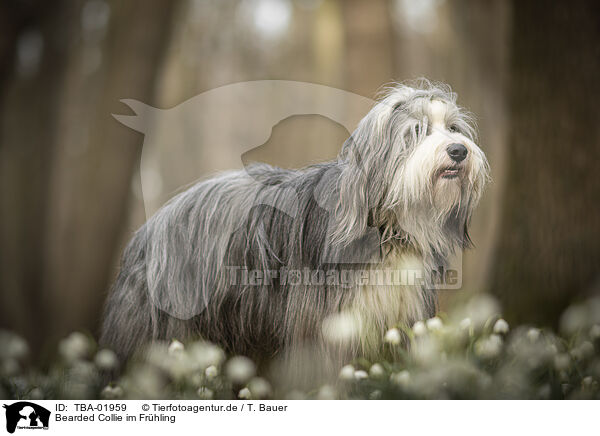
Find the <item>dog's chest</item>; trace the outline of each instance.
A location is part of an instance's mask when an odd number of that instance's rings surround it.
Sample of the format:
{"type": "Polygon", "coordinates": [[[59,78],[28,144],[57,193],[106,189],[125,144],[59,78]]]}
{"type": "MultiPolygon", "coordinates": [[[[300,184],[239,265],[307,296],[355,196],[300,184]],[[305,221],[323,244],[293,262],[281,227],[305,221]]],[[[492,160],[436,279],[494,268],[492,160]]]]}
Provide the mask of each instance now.
{"type": "Polygon", "coordinates": [[[354,289],[354,296],[349,302],[347,309],[356,321],[360,330],[359,338],[360,346],[365,352],[380,345],[383,336],[388,329],[398,326],[410,327],[418,320],[423,319],[426,315],[426,305],[424,295],[424,287],[422,282],[424,271],[422,259],[412,254],[402,253],[394,253],[387,256],[383,262],[370,264],[367,271],[361,276],[366,280],[361,280],[354,289]]]}

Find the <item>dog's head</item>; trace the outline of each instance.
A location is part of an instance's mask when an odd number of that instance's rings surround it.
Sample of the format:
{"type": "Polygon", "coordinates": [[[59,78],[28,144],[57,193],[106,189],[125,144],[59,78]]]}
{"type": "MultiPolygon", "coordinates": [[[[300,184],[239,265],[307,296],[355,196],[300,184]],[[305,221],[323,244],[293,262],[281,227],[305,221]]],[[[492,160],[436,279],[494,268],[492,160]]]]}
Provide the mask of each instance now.
{"type": "Polygon", "coordinates": [[[488,177],[489,168],[484,152],[476,145],[476,133],[471,116],[456,104],[456,96],[447,86],[421,81],[418,87],[396,85],[387,89],[385,94],[361,122],[352,136],[345,144],[341,157],[348,163],[345,176],[353,177],[358,183],[365,184],[359,195],[351,194],[351,188],[340,185],[343,200],[364,205],[371,211],[375,210],[376,224],[380,226],[390,225],[398,228],[417,239],[432,239],[435,229],[445,229],[461,235],[468,242],[467,226],[472,212],[479,200],[488,177]]]}

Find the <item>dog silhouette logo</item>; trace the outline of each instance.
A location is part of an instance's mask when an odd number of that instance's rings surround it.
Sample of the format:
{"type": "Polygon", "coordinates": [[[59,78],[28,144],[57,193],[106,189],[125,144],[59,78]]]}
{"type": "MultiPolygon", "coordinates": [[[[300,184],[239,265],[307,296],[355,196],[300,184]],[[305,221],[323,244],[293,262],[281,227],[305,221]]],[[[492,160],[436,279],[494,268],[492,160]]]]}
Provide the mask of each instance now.
{"type": "MultiPolygon", "coordinates": [[[[159,109],[133,99],[121,99],[136,115],[125,115],[113,114],[114,118],[124,125],[145,135],[140,166],[143,202],[148,219],[180,188],[196,181],[199,174],[213,174],[218,172],[245,168],[241,158],[246,153],[264,144],[271,136],[273,127],[286,118],[302,115],[319,115],[345,128],[348,132],[352,132],[363,117],[375,103],[374,100],[346,91],[328,86],[304,82],[280,80],[257,80],[230,84],[204,92],[169,109],[159,109]],[[170,180],[160,176],[170,170],[170,180]],[[183,163],[180,156],[185,156],[183,163]]],[[[261,200],[291,216],[296,216],[297,201],[278,202],[274,199],[284,196],[274,188],[272,194],[261,200]]],[[[294,198],[294,193],[288,192],[288,198],[294,198]]]]}
{"type": "Polygon", "coordinates": [[[16,429],[48,429],[50,416],[51,412],[43,407],[31,402],[22,401],[8,405],[4,405],[6,417],[6,430],[10,433],[14,433],[16,429]]]}
{"type": "MultiPolygon", "coordinates": [[[[198,176],[238,170],[245,171],[252,178],[246,181],[257,188],[261,194],[252,198],[246,214],[232,215],[232,238],[246,224],[258,207],[276,209],[292,219],[296,218],[299,204],[298,194],[294,188],[265,182],[247,169],[242,158],[245,154],[266,143],[272,135],[274,127],[282,121],[294,116],[317,115],[353,132],[360,121],[376,102],[371,99],[340,89],[312,83],[281,80],[259,80],[230,84],[204,92],[169,109],[159,109],[133,99],[121,99],[136,115],[112,115],[120,123],[144,135],[140,166],[141,187],[146,218],[150,218],[176,193],[198,180],[198,176]]],[[[161,293],[162,285],[159,277],[148,275],[149,294],[153,303],[162,310],[180,319],[189,319],[203,311],[207,306],[206,296],[198,297],[194,288],[180,289],[177,295],[161,293]],[[179,305],[172,298],[184,298],[189,304],[179,305]]],[[[372,259],[353,248],[331,260],[340,263],[369,263],[372,259]]],[[[331,200],[328,185],[315,190],[317,204],[324,210],[331,212],[337,207],[331,200]]],[[[374,250],[379,246],[373,241],[369,246],[374,250]]]]}

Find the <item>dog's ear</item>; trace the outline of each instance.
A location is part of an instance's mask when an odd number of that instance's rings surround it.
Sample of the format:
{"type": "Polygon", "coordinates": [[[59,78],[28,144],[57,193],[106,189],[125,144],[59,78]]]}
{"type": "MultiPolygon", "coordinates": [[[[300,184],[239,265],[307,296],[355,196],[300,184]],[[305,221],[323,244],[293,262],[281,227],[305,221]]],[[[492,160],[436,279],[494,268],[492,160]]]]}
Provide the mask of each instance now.
{"type": "Polygon", "coordinates": [[[365,163],[358,148],[353,134],[344,144],[344,148],[347,152],[346,156],[346,165],[344,166],[337,182],[337,189],[339,193],[338,201],[335,208],[333,218],[335,221],[334,231],[331,237],[333,243],[340,244],[344,246],[348,244],[353,240],[359,238],[365,231],[367,227],[369,210],[367,186],[367,175],[364,167],[365,163]]]}
{"type": "Polygon", "coordinates": [[[470,249],[474,247],[474,245],[468,231],[468,223],[469,222],[465,221],[463,231],[463,249],[470,249]]]}

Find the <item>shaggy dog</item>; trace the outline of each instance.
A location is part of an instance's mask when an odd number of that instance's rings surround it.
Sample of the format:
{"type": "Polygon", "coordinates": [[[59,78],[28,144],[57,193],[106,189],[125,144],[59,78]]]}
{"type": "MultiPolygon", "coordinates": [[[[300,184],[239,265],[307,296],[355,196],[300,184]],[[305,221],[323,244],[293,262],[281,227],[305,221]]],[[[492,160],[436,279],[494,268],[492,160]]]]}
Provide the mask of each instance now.
{"type": "Polygon", "coordinates": [[[470,243],[466,229],[488,177],[488,165],[484,154],[475,142],[475,131],[470,118],[456,103],[456,95],[446,86],[423,81],[414,86],[391,85],[345,143],[336,160],[297,170],[287,170],[260,164],[203,181],[173,198],[138,230],[123,254],[121,270],[107,303],[101,343],[114,349],[123,360],[151,341],[200,338],[219,344],[229,353],[242,354],[263,362],[276,356],[290,356],[306,347],[345,359],[360,355],[373,356],[381,352],[384,333],[394,326],[410,326],[417,321],[434,315],[436,307],[436,273],[446,267],[450,256],[470,243]]]}

